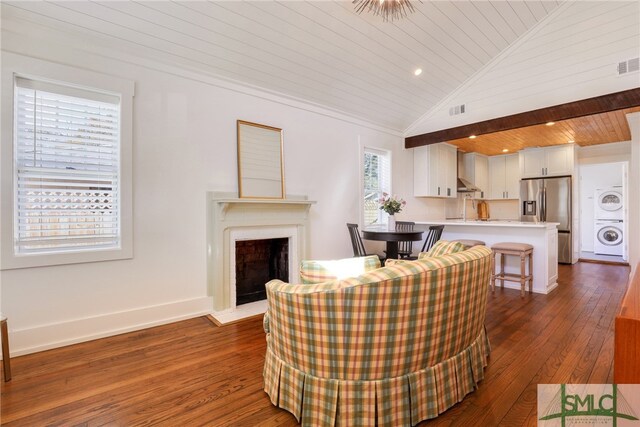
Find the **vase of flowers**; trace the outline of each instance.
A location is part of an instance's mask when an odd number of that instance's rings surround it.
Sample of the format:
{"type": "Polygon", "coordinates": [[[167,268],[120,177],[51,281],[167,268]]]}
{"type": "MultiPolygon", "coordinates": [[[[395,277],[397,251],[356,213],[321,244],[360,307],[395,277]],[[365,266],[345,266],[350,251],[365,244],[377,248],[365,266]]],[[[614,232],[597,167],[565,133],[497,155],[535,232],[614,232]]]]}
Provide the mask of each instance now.
{"type": "Polygon", "coordinates": [[[402,208],[406,205],[406,201],[396,196],[392,196],[387,193],[383,193],[383,194],[379,201],[380,205],[380,209],[384,211],[388,214],[388,228],[391,232],[395,230],[395,214],[401,212],[402,208]]]}

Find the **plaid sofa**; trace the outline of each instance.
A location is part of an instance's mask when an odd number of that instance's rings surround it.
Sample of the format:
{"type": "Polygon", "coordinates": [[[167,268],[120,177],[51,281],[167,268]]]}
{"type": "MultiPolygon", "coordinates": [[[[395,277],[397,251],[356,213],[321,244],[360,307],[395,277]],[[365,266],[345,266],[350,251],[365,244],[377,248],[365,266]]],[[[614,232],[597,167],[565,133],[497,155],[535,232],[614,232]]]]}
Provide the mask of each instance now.
{"type": "Polygon", "coordinates": [[[487,292],[490,275],[491,249],[479,246],[465,251],[373,270],[354,278],[307,285],[292,285],[274,279],[267,284],[268,309],[265,319],[267,350],[264,368],[264,387],[273,404],[289,411],[305,426],[362,425],[408,426],[437,416],[464,398],[483,379],[490,348],[484,327],[487,292]]]}

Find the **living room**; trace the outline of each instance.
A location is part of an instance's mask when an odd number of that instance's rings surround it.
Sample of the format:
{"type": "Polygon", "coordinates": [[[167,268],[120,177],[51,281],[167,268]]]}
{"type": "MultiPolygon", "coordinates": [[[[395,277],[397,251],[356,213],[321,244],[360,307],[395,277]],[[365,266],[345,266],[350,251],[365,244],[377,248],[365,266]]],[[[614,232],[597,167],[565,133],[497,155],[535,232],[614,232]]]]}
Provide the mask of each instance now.
{"type": "MultiPolygon", "coordinates": [[[[8,320],[14,378],[2,388],[3,409],[12,387],[17,390],[22,375],[28,377],[37,373],[37,362],[21,363],[21,357],[60,348],[73,358],[72,345],[135,331],[144,341],[147,328],[188,320],[187,327],[204,328],[201,319],[215,311],[208,278],[208,193],[238,194],[237,120],[244,120],[283,129],[284,182],[286,197],[297,196],[316,202],[309,210],[309,236],[307,258],[322,260],[346,258],[353,255],[345,223],[362,221],[362,156],[366,147],[390,152],[392,192],[408,201],[399,219],[445,219],[448,204],[441,198],[413,196],[413,150],[404,148],[406,137],[640,87],[638,73],[620,76],[602,71],[622,59],[637,57],[640,26],[637,2],[581,4],[560,2],[528,27],[522,27],[498,54],[479,64],[458,84],[430,99],[428,109],[413,99],[413,115],[407,114],[402,100],[388,115],[382,105],[387,94],[365,96],[360,89],[349,94],[339,85],[337,97],[330,98],[331,86],[300,78],[313,88],[306,99],[304,85],[297,82],[289,93],[284,90],[288,78],[280,66],[267,68],[263,57],[242,64],[233,52],[222,50],[207,54],[170,40],[160,43],[148,34],[154,20],[184,6],[167,3],[159,12],[131,2],[110,7],[82,2],[75,4],[2,2],[2,231],[1,312],[8,320]],[[5,262],[6,251],[13,251],[13,101],[14,73],[92,87],[119,87],[124,99],[122,121],[123,136],[122,191],[121,208],[124,251],[109,258],[22,265],[5,262]],[[561,61],[547,72],[523,69],[491,87],[476,82],[497,81],[508,74],[501,66],[521,54],[521,47],[532,47],[527,56],[542,67],[561,61]],[[475,93],[467,117],[450,117],[449,107],[463,102],[475,93]],[[544,35],[535,47],[526,44],[535,34],[544,35]],[[554,35],[562,35],[552,42],[557,48],[545,51],[554,35]],[[575,65],[585,66],[585,72],[575,73],[575,65]],[[595,36],[581,38],[591,28],[595,36]],[[261,86],[257,78],[263,71],[265,76],[261,86]],[[561,24],[575,18],[575,26],[561,24]],[[254,74],[242,74],[251,66],[254,74]],[[340,107],[350,103],[350,111],[340,107]]],[[[637,194],[629,192],[629,264],[632,270],[640,259],[640,205],[637,194]]],[[[616,286],[624,287],[629,270],[624,267],[596,271],[585,265],[559,268],[559,284],[590,275],[615,276],[616,286]]],[[[637,112],[629,121],[633,138],[629,144],[629,188],[636,188],[640,182],[640,121],[637,112]]],[[[246,333],[252,343],[265,339],[260,323],[226,325],[216,338],[222,346],[235,333],[246,333]]],[[[367,25],[381,25],[381,17],[356,15],[350,2],[339,6],[341,13],[352,13],[367,25]]],[[[408,87],[417,78],[403,60],[406,76],[386,61],[381,67],[392,69],[408,87]]],[[[184,17],[217,13],[216,5],[196,4],[184,17]]],[[[262,381],[257,361],[247,382],[256,383],[262,381]]],[[[499,304],[519,302],[517,290],[499,304]]],[[[188,22],[177,19],[176,28],[187,32],[188,22]]],[[[39,412],[55,406],[53,401],[39,404],[39,412]]],[[[368,245],[369,250],[382,253],[382,245],[368,245]]],[[[345,78],[357,86],[358,75],[345,78]]],[[[230,417],[222,424],[243,423],[230,417]]],[[[566,301],[587,302],[575,295],[566,301]]],[[[367,74],[366,66],[351,70],[367,74]]],[[[535,307],[542,309],[545,304],[536,300],[535,307]]],[[[251,29],[247,16],[244,31],[251,29]]],[[[319,54],[314,65],[326,58],[319,54]]],[[[605,301],[604,308],[617,311],[605,301]]],[[[194,28],[204,25],[194,19],[194,28]]],[[[91,389],[90,378],[83,384],[91,389]]],[[[524,322],[512,321],[526,329],[524,322]]]]}

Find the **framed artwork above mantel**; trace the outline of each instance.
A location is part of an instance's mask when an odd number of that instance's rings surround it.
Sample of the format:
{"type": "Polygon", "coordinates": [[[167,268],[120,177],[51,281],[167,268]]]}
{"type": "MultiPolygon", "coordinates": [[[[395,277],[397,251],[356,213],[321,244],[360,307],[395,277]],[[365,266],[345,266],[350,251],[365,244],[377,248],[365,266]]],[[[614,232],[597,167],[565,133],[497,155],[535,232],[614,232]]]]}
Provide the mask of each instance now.
{"type": "Polygon", "coordinates": [[[283,133],[282,129],[260,124],[238,120],[237,128],[238,172],[238,178],[239,198],[285,199],[283,148],[283,133]]]}

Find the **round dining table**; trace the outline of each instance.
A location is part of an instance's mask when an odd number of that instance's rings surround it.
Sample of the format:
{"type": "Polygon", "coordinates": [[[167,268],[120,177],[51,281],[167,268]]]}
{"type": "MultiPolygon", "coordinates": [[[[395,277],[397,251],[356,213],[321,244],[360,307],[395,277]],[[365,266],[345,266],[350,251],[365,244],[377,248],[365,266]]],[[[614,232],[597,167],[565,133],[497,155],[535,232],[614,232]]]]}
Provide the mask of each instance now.
{"type": "Polygon", "coordinates": [[[362,230],[362,238],[366,240],[379,241],[386,241],[386,250],[387,258],[398,259],[398,242],[403,241],[421,241],[422,239],[423,231],[418,230],[416,231],[392,231],[382,228],[369,227],[362,230]]]}

